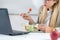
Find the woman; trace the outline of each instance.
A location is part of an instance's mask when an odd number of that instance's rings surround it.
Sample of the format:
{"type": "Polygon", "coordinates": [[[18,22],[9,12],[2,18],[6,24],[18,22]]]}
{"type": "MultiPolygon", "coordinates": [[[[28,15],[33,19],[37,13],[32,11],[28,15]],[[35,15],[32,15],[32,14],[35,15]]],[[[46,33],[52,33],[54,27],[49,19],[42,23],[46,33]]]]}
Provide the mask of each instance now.
{"type": "MultiPolygon", "coordinates": [[[[50,28],[59,27],[60,27],[60,20],[59,22],[60,18],[59,19],[60,15],[60,0],[44,0],[44,4],[40,7],[38,16],[38,20],[37,23],[41,25],[38,26],[38,30],[42,30],[43,32],[47,32],[46,31],[50,32],[52,29],[50,28]],[[48,30],[49,30],[50,31],[48,31],[48,30]]],[[[29,21],[29,24],[34,24],[36,23],[32,20],[31,16],[25,13],[22,13],[20,14],[24,19],[29,21]]]]}

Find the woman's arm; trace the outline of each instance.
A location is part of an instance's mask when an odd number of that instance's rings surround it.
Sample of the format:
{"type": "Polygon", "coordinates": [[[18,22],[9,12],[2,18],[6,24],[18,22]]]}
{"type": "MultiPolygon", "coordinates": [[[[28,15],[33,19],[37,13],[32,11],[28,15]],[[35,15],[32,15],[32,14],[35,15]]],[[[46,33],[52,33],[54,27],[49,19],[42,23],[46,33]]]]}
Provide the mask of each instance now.
{"type": "Polygon", "coordinates": [[[42,13],[41,12],[43,8],[43,6],[42,6],[39,8],[38,15],[37,23],[32,20],[29,21],[29,24],[39,24],[40,17],[42,13]]]}
{"type": "Polygon", "coordinates": [[[29,19],[29,24],[31,25],[36,23],[31,19],[30,21],[29,19]]]}

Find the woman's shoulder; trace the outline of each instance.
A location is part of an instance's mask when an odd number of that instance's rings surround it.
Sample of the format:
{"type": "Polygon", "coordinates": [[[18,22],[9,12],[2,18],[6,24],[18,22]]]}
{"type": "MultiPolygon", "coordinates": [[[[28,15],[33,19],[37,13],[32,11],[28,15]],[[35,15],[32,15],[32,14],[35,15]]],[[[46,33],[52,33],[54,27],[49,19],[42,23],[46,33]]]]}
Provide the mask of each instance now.
{"type": "Polygon", "coordinates": [[[39,8],[39,14],[41,14],[43,10],[43,6],[42,4],[39,8]]]}
{"type": "Polygon", "coordinates": [[[42,4],[39,8],[39,11],[42,11],[43,10],[43,6],[42,4]]]}

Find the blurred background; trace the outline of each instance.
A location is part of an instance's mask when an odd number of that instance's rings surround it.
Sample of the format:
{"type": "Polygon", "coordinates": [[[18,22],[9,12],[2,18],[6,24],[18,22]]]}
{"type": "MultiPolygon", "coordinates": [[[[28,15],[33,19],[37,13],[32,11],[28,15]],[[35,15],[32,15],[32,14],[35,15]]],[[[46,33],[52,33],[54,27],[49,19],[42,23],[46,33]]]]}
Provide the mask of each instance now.
{"type": "Polygon", "coordinates": [[[23,30],[23,26],[24,24],[28,24],[28,21],[23,19],[21,16],[18,15],[23,12],[28,12],[28,9],[31,8],[32,8],[32,12],[31,13],[30,12],[31,16],[36,23],[37,19],[37,16],[39,8],[43,3],[43,0],[0,0],[0,8],[7,8],[8,10],[9,15],[11,23],[13,29],[18,30],[23,30]]]}

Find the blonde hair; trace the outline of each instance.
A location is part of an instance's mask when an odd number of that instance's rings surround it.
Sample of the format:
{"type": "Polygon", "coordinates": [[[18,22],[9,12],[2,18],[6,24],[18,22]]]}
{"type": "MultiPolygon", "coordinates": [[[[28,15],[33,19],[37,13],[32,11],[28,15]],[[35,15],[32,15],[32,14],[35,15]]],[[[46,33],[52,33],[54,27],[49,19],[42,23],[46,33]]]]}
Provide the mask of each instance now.
{"type": "MultiPolygon", "coordinates": [[[[51,17],[49,26],[51,27],[55,27],[56,25],[57,18],[59,9],[60,9],[60,0],[57,0],[57,3],[53,6],[53,10],[52,15],[51,17]]],[[[43,13],[41,22],[44,23],[45,23],[45,19],[47,14],[47,9],[44,5],[43,9],[43,13]]]]}

